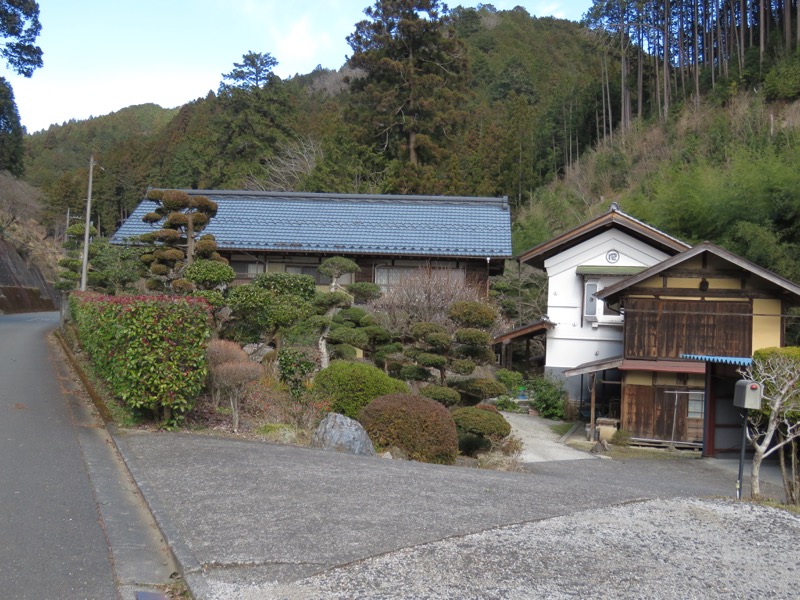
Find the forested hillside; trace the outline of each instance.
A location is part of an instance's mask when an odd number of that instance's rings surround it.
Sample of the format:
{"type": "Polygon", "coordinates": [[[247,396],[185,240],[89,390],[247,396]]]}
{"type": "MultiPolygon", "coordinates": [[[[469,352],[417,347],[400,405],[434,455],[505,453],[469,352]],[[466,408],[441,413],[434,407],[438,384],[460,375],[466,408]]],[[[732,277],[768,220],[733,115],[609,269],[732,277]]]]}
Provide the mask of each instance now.
{"type": "Polygon", "coordinates": [[[796,1],[679,2],[595,2],[585,24],[530,16],[523,8],[499,12],[490,5],[449,11],[434,1],[421,19],[419,2],[376,3],[348,37],[353,54],[338,72],[322,69],[284,81],[274,75],[275,59],[268,53],[249,52],[222,77],[218,89],[172,113],[154,106],[134,107],[108,116],[54,127],[26,138],[26,177],[43,191],[48,227],[62,228],[67,207],[78,215],[84,206],[89,153],[105,168],[94,175],[94,201],[101,232],[109,232],[134,207],[148,187],[239,188],[341,192],[408,193],[508,196],[514,208],[516,250],[538,242],[618,202],[626,211],[692,243],[708,238],[783,274],[797,278],[798,244],[794,215],[800,210],[798,110],[794,102],[800,95],[800,61],[796,1]]]}

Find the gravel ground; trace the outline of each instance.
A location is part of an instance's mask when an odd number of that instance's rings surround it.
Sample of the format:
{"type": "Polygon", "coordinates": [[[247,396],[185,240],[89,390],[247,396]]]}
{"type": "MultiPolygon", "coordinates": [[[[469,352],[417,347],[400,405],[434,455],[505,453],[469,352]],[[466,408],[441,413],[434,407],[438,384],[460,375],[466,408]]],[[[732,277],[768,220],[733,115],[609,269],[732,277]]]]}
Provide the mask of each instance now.
{"type": "Polygon", "coordinates": [[[730,500],[671,499],[637,502],[489,530],[483,532],[434,542],[360,561],[291,584],[247,585],[209,581],[214,599],[264,600],[269,599],[516,599],[547,598],[632,599],[657,598],[666,600],[748,598],[796,599],[800,560],[800,517],[784,511],[730,500]]]}

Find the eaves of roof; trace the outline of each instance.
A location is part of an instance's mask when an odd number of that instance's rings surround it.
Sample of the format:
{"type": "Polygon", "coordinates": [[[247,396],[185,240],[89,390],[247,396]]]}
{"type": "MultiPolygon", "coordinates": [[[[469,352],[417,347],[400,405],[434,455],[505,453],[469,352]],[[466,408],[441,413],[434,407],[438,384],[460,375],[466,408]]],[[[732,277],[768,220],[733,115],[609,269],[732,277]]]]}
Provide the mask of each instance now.
{"type": "Polygon", "coordinates": [[[541,269],[548,258],[565,251],[595,236],[602,231],[615,228],[625,232],[637,239],[644,241],[669,255],[673,255],[688,249],[689,245],[624,213],[612,204],[611,209],[598,217],[532,248],[517,256],[518,261],[541,269]]]}

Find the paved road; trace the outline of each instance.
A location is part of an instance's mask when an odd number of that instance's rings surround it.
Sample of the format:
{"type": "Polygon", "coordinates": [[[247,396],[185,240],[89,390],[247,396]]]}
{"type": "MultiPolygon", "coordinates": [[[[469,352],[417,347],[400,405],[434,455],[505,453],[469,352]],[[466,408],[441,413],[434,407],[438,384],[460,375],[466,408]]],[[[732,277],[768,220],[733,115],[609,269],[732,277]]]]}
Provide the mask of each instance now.
{"type": "Polygon", "coordinates": [[[216,438],[205,435],[125,431],[117,436],[126,458],[157,517],[162,521],[197,599],[287,598],[296,596],[269,593],[270,585],[287,585],[334,568],[405,549],[516,524],[543,520],[641,499],[733,496],[735,478],[702,460],[640,460],[625,462],[598,459],[545,462],[530,465],[532,473],[509,473],[358,457],[311,449],[216,438]]]}
{"type": "Polygon", "coordinates": [[[0,597],[18,600],[79,599],[133,599],[136,590],[149,590],[151,585],[167,582],[174,565],[136,489],[121,466],[109,438],[60,356],[50,333],[58,324],[57,312],[17,315],[0,315],[0,536],[0,597]]]}

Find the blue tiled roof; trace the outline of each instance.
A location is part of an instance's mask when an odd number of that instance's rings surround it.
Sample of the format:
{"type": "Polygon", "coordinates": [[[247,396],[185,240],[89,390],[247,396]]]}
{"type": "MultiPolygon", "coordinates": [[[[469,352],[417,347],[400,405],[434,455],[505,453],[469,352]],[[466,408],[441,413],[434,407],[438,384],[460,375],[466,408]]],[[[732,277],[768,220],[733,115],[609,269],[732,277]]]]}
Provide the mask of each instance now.
{"type": "MultiPolygon", "coordinates": [[[[221,250],[279,251],[316,253],[508,258],[512,257],[510,213],[506,198],[489,198],[379,195],[351,195],[203,190],[185,190],[190,194],[207,196],[219,205],[218,213],[203,232],[213,234],[221,250]]],[[[111,239],[112,243],[121,243],[155,229],[141,219],[157,205],[144,199],[111,239]]]]}

